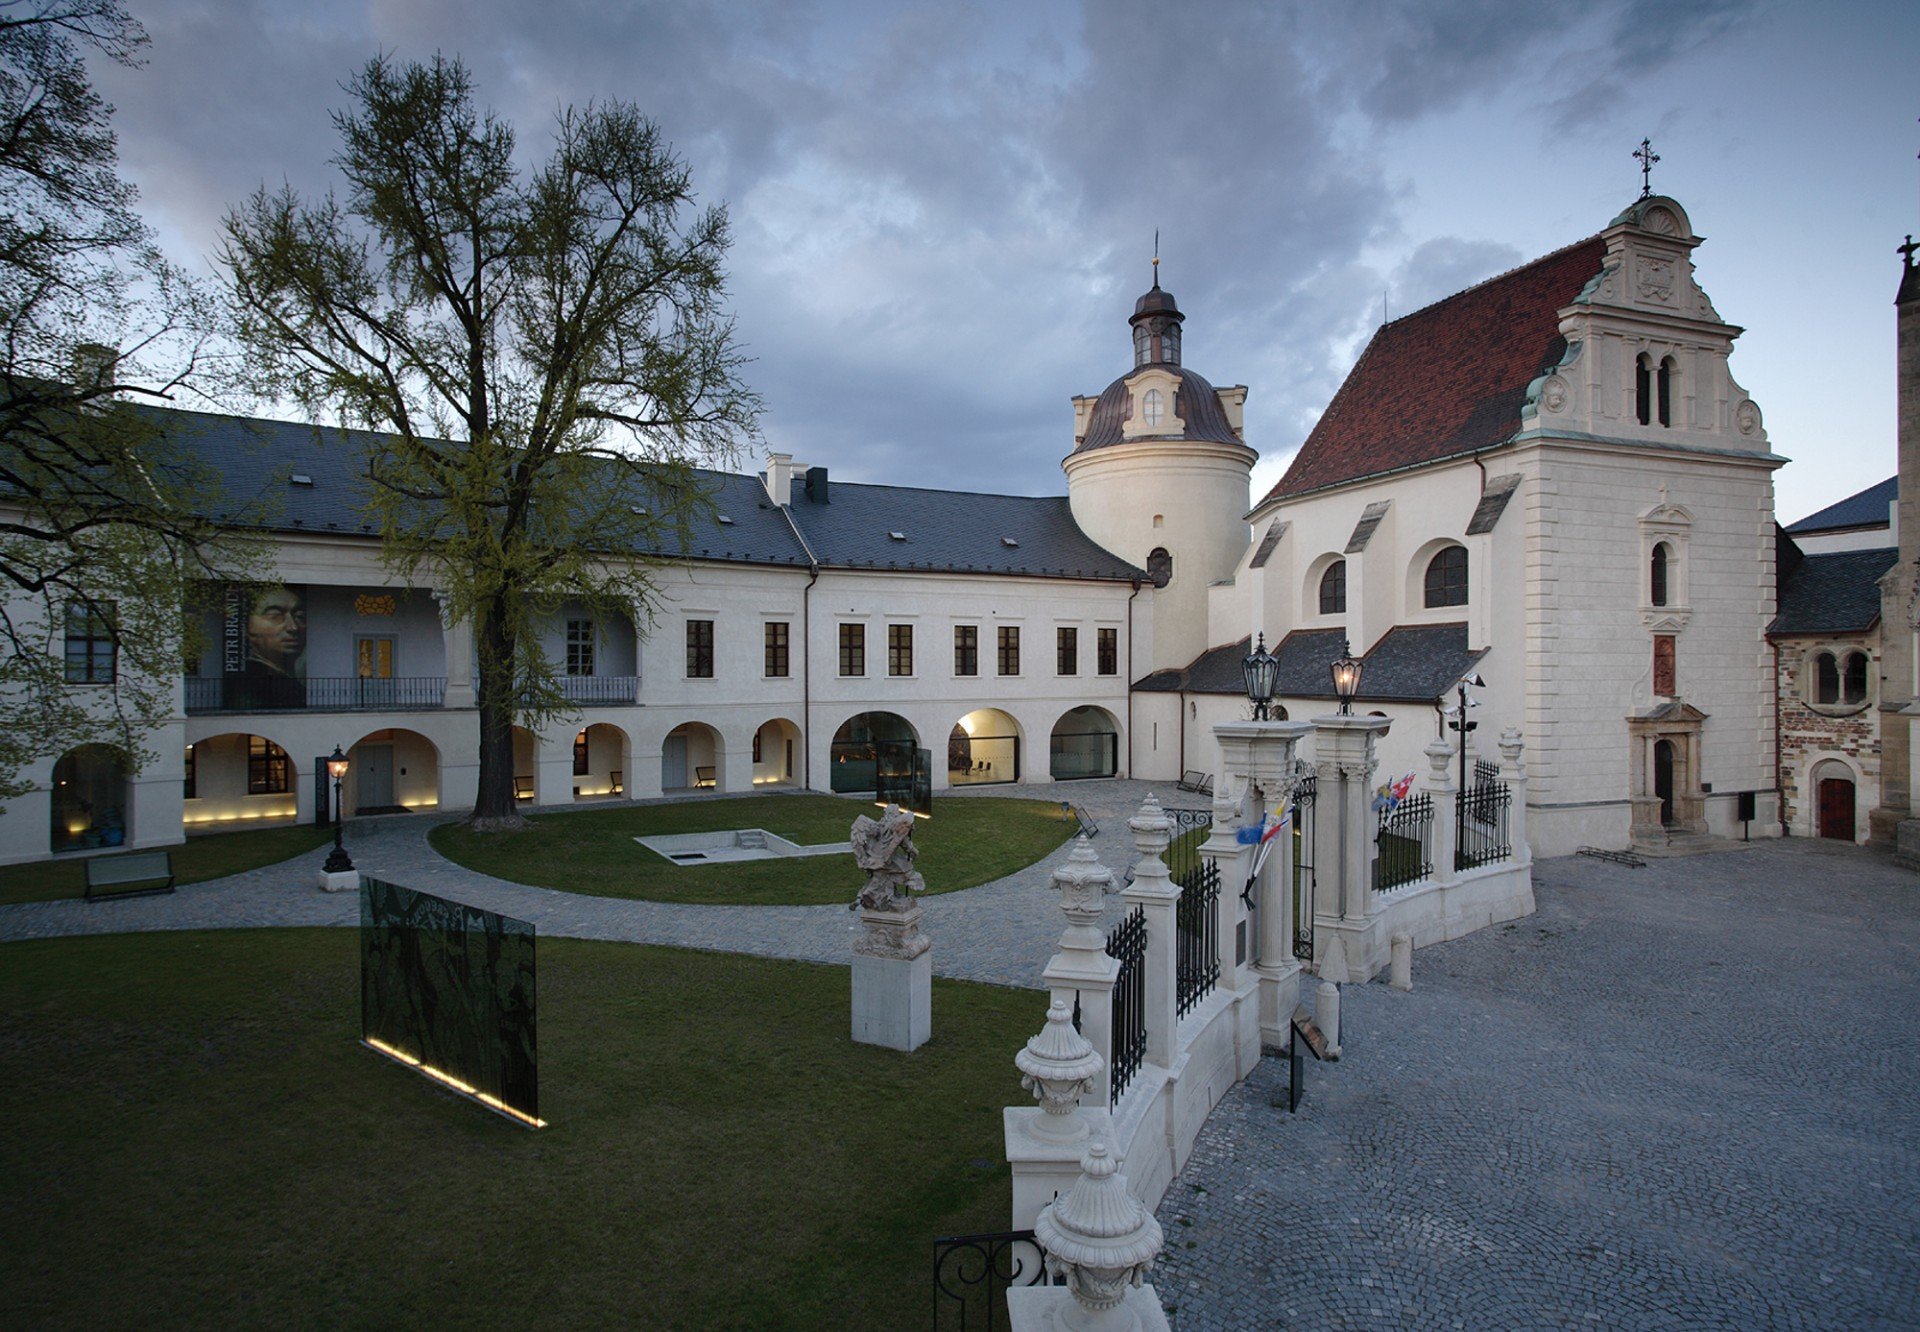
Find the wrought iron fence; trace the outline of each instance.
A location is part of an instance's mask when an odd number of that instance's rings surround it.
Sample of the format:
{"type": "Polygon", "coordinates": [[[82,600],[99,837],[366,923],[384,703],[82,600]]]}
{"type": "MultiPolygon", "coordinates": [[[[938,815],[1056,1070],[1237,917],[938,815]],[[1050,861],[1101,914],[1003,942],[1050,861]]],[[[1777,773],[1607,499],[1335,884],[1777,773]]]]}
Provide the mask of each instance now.
{"type": "Polygon", "coordinates": [[[1295,890],[1293,906],[1293,955],[1304,962],[1313,960],[1316,879],[1313,858],[1315,808],[1317,800],[1317,776],[1308,773],[1296,783],[1292,805],[1291,834],[1295,890]]]}
{"type": "Polygon", "coordinates": [[[934,1329],[1002,1329],[1007,1327],[1006,1291],[1010,1288],[1046,1284],[1044,1253],[1029,1230],[947,1237],[933,1241],[934,1329]]]}
{"type": "Polygon", "coordinates": [[[304,678],[233,675],[185,678],[185,707],[188,714],[261,711],[378,711],[437,709],[444,705],[446,677],[312,677],[304,678]]]}
{"type": "Polygon", "coordinates": [[[1508,827],[1511,792],[1506,783],[1488,782],[1460,794],[1456,859],[1456,869],[1469,869],[1505,860],[1511,856],[1508,827]]]}
{"type": "Polygon", "coordinates": [[[1485,759],[1476,759],[1474,763],[1473,781],[1476,788],[1498,782],[1498,765],[1485,759]]]}
{"type": "Polygon", "coordinates": [[[1173,826],[1170,843],[1162,857],[1174,882],[1184,888],[1199,871],[1202,863],[1201,848],[1210,837],[1213,818],[1212,811],[1175,808],[1162,811],[1173,826]]]}
{"type": "Polygon", "coordinates": [[[1136,907],[1108,934],[1105,952],[1120,962],[1112,995],[1112,1030],[1111,1105],[1117,1105],[1143,1061],[1147,1043],[1145,1024],[1145,961],[1147,946],[1147,930],[1143,908],[1136,907]]]}
{"type": "Polygon", "coordinates": [[[1219,894],[1220,874],[1217,861],[1203,859],[1199,868],[1182,888],[1176,907],[1176,1015],[1183,1018],[1213,989],[1219,976],[1218,918],[1217,902],[1219,894]]]}
{"type": "Polygon", "coordinates": [[[1422,794],[1403,798],[1395,809],[1383,812],[1376,837],[1376,850],[1373,868],[1374,891],[1386,892],[1417,882],[1431,875],[1431,834],[1433,807],[1430,795],[1422,794]]]}

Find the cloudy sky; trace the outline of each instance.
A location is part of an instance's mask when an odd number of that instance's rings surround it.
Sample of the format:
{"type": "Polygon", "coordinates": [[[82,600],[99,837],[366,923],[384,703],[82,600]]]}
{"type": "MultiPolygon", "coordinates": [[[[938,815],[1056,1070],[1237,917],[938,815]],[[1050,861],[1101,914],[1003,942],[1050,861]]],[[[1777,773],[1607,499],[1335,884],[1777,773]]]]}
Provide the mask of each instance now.
{"type": "Polygon", "coordinates": [[[1734,0],[1596,0],[1578,7],[1472,0],[1231,3],[1039,0],[995,4],[757,0],[650,2],[485,0],[128,0],[153,38],[144,67],[94,69],[118,116],[123,166],[171,254],[208,272],[222,214],[263,182],[317,194],[336,185],[329,111],[345,104],[340,85],[372,55],[460,55],[529,155],[541,149],[558,106],[621,97],[657,120],[691,166],[703,200],[727,203],[735,230],[729,285],[753,385],[765,398],[764,442],[849,479],[1057,494],[1072,427],[1071,394],[1096,392],[1131,365],[1127,320],[1159,229],[1164,281],[1187,314],[1184,361],[1217,384],[1248,384],[1247,439],[1262,452],[1256,495],[1282,471],[1385,311],[1393,317],[1598,230],[1639,191],[1633,148],[1647,134],[1662,157],[1653,184],[1683,202],[1706,242],[1695,254],[1700,279],[1723,317],[1748,329],[1734,351],[1734,374],[1762,406],[1775,449],[1796,460],[1778,475],[1780,517],[1789,521],[1894,472],[1893,298],[1903,234],[1920,230],[1920,87],[1912,75],[1920,8],[1909,3],[1750,4],[1734,0]]]}

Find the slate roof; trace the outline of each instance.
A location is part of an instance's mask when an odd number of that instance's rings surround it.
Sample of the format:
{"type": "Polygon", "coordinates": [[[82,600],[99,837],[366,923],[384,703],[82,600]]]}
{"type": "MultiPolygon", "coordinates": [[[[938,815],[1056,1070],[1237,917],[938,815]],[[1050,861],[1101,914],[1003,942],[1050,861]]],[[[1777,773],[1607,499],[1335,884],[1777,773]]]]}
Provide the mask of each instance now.
{"type": "Polygon", "coordinates": [[[1605,242],[1593,236],[1380,327],[1287,470],[1262,502],[1504,443],[1518,431],[1529,384],[1561,360],[1567,346],[1558,329],[1558,311],[1574,302],[1603,266],[1605,242]]]}
{"type": "Polygon", "coordinates": [[[1768,630],[1769,635],[1787,636],[1866,632],[1871,629],[1880,618],[1881,598],[1877,580],[1899,560],[1898,548],[1807,554],[1781,578],[1777,602],[1777,613],[1768,630]]]}
{"type": "MultiPolygon", "coordinates": [[[[1119,581],[1144,580],[1147,575],[1094,543],[1074,523],[1065,497],[1019,497],[830,482],[828,504],[815,504],[797,486],[791,514],[805,536],[804,544],[754,475],[698,469],[693,476],[714,507],[693,520],[684,538],[672,530],[655,532],[637,555],[806,568],[811,550],[824,566],[1071,577],[1119,581]],[[891,531],[903,531],[906,541],[892,541],[891,531]]],[[[142,408],[159,433],[156,450],[172,449],[222,478],[220,491],[207,496],[207,514],[217,521],[287,533],[315,533],[374,538],[378,530],[364,511],[370,494],[366,460],[378,437],[369,432],[201,412],[142,408]]]]}
{"type": "MultiPolygon", "coordinates": [[[[1486,649],[1468,650],[1466,623],[1393,627],[1362,657],[1363,675],[1356,702],[1433,702],[1469,672],[1486,654],[1486,649]]],[[[1330,668],[1347,642],[1343,629],[1296,630],[1271,649],[1279,664],[1276,697],[1335,699],[1330,668]]],[[[1244,694],[1243,658],[1252,650],[1250,637],[1208,649],[1185,667],[1154,672],[1132,686],[1141,692],[1244,694]]]]}
{"type": "Polygon", "coordinates": [[[1833,531],[1859,527],[1890,526],[1890,506],[1898,497],[1898,479],[1897,475],[1839,501],[1787,526],[1785,530],[1790,534],[1804,534],[1833,531]]]}
{"type": "MultiPolygon", "coordinates": [[[[1181,434],[1167,433],[1135,438],[1194,440],[1235,444],[1242,443],[1227,419],[1215,389],[1207,380],[1184,366],[1158,363],[1153,367],[1178,377],[1173,412],[1185,425],[1181,434]]],[[[1097,398],[1085,435],[1072,452],[1077,454],[1125,443],[1123,427],[1132,414],[1132,397],[1126,381],[1149,367],[1138,367],[1112,382],[1097,398]]]]}

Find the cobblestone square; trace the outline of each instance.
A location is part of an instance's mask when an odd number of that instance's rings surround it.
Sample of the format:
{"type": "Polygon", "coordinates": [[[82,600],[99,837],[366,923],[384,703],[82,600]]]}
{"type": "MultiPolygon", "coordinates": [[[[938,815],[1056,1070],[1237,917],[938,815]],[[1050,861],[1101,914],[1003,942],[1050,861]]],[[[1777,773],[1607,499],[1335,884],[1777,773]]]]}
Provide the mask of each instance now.
{"type": "Polygon", "coordinates": [[[1305,1067],[1306,1099],[1294,1116],[1272,1103],[1285,1092],[1286,1062],[1270,1057],[1220,1105],[1157,1213],[1169,1242],[1153,1277],[1177,1328],[1906,1328],[1920,1326],[1920,1126],[1912,1062],[1920,1036],[1920,878],[1870,851],[1799,839],[1627,868],[1577,856],[1536,864],[1537,915],[1416,954],[1411,994],[1370,983],[1343,994],[1343,1060],[1305,1067]]]}

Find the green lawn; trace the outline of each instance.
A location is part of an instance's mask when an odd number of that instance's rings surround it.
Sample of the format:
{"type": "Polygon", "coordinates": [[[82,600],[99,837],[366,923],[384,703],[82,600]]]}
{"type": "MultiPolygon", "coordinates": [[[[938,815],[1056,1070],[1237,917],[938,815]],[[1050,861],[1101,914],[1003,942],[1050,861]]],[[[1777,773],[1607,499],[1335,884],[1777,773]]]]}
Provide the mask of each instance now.
{"type": "MultiPolygon", "coordinates": [[[[310,824],[190,836],[184,845],[170,847],[177,885],[198,882],[276,863],[315,848],[330,840],[331,831],[310,824]]],[[[0,904],[79,897],[85,892],[85,870],[83,859],[64,857],[52,860],[0,867],[0,904]]]]}
{"type": "MultiPolygon", "coordinates": [[[[686,866],[673,864],[632,840],[636,836],[761,827],[805,846],[846,841],[854,818],[876,812],[869,803],[815,795],[761,796],[532,815],[524,832],[479,835],[458,822],[435,827],[429,837],[435,850],[459,864],[512,881],[587,894],[700,904],[802,905],[851,902],[865,878],[850,854],[686,866]]],[[[1045,857],[1078,828],[1054,802],[969,797],[936,802],[933,819],[917,821],[914,840],[929,893],[951,892],[992,881],[1045,857]]]]}
{"type": "Polygon", "coordinates": [[[545,939],[539,943],[540,1103],[550,1128],[531,1133],[444,1091],[359,1045],[356,931],[270,930],[114,936],[6,944],[0,951],[0,1049],[7,1050],[8,1130],[0,1144],[0,1221],[8,1237],[0,1319],[10,1326],[633,1326],[653,1328],[868,1328],[925,1326],[930,1305],[930,1239],[1006,1228],[1011,1191],[1001,1143],[1001,1106],[1025,1102],[1011,1056],[1041,1023],[1043,999],[1034,993],[936,980],[933,1041],[911,1056],[849,1042],[847,969],[624,944],[545,939]]]}

